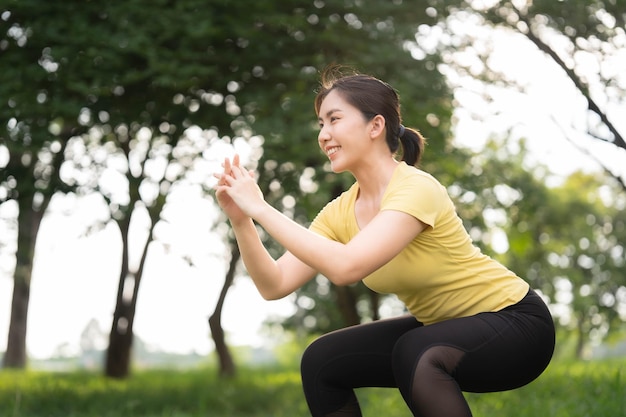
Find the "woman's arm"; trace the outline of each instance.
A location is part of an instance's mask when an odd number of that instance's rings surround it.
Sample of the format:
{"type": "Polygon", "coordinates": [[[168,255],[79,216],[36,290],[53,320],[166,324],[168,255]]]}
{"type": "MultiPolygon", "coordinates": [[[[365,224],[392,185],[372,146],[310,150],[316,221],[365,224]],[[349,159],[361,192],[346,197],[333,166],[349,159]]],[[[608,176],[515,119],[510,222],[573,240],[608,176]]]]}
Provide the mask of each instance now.
{"type": "Polygon", "coordinates": [[[299,288],[316,275],[317,271],[310,267],[288,252],[281,256],[278,260],[274,260],[263,245],[252,220],[249,218],[237,223],[231,222],[245,267],[262,297],[268,300],[280,299],[299,288]]]}
{"type": "Polygon", "coordinates": [[[425,229],[426,225],[410,215],[402,212],[389,210],[380,212],[351,240],[345,244],[327,239],[297,224],[270,206],[265,204],[264,208],[254,215],[254,219],[272,236],[296,257],[325,276],[336,285],[348,285],[361,280],[387,263],[397,255],[420,233],[425,229]]]}
{"type": "Polygon", "coordinates": [[[267,232],[294,256],[314,270],[319,271],[336,285],[346,285],[359,281],[388,262],[399,253],[420,233],[425,229],[426,225],[411,215],[397,211],[383,211],[377,214],[364,229],[359,232],[351,241],[345,244],[327,239],[299,225],[266,203],[257,185],[248,172],[234,164],[229,174],[224,174],[222,178],[224,182],[221,190],[229,195],[242,212],[258,222],[267,232]]]}
{"type": "Polygon", "coordinates": [[[266,299],[279,299],[293,292],[315,276],[317,272],[288,252],[278,259],[274,260],[263,245],[251,218],[239,208],[226,191],[224,174],[231,172],[233,165],[239,166],[239,157],[235,155],[232,166],[228,159],[224,161],[224,172],[220,175],[216,175],[219,179],[216,189],[216,200],[228,217],[236,237],[239,249],[245,266],[260,294],[266,299]]]}

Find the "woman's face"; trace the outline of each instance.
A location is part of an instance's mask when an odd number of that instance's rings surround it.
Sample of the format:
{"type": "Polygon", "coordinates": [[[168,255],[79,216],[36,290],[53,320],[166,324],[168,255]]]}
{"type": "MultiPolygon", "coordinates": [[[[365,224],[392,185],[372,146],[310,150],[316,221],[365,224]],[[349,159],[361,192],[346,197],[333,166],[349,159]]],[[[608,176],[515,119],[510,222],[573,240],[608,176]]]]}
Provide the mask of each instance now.
{"type": "Polygon", "coordinates": [[[367,139],[367,129],[368,123],[360,111],[345,100],[336,90],[332,90],[321,103],[318,117],[320,128],[318,142],[321,149],[329,159],[333,172],[340,172],[350,170],[354,163],[360,159],[366,147],[367,139]]]}

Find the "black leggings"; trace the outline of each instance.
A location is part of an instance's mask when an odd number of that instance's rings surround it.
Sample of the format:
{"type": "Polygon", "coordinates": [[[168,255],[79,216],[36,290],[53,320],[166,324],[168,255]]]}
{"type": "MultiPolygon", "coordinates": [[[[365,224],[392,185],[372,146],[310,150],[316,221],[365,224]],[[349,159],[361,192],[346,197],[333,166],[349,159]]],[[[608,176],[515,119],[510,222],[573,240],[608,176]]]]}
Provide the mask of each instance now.
{"type": "Polygon", "coordinates": [[[314,341],[304,352],[301,367],[303,387],[308,405],[313,417],[362,416],[354,389],[361,387],[397,387],[414,416],[471,416],[471,412],[462,392],[491,392],[508,390],[522,386],[537,378],[547,366],[553,354],[555,339],[552,317],[542,299],[532,289],[521,301],[498,312],[484,313],[425,326],[410,315],[354,326],[329,333],[314,341]]]}

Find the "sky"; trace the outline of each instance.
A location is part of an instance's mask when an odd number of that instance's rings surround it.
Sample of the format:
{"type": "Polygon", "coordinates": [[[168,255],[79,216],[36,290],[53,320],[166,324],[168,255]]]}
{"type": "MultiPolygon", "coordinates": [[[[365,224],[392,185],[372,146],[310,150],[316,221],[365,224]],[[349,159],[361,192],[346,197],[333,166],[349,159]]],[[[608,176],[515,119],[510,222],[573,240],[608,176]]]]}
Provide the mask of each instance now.
{"type": "MultiPolygon", "coordinates": [[[[41,226],[33,274],[28,322],[27,347],[32,358],[45,358],[60,351],[73,352],[78,350],[81,334],[91,319],[97,320],[104,334],[109,333],[116,296],[121,246],[118,232],[111,226],[89,234],[85,234],[85,224],[104,208],[97,197],[81,198],[61,196],[55,198],[41,226]]],[[[578,169],[589,171],[599,170],[599,166],[573,146],[570,140],[589,148],[610,167],[626,176],[626,152],[596,141],[591,143],[578,132],[585,119],[585,104],[555,66],[546,63],[530,45],[503,37],[495,37],[494,58],[506,73],[524,82],[528,87],[524,95],[509,89],[490,91],[494,97],[491,105],[499,108],[498,115],[481,120],[472,116],[485,106],[470,80],[457,80],[461,87],[455,93],[460,106],[456,113],[455,144],[479,150],[491,133],[500,131],[513,124],[515,136],[526,136],[533,156],[558,175],[566,175],[578,169]],[[535,56],[533,65],[528,65],[528,56],[535,56]]],[[[216,217],[216,209],[208,198],[202,198],[194,189],[181,189],[170,209],[170,227],[164,226],[156,231],[176,244],[166,247],[154,243],[150,248],[148,265],[140,287],[134,330],[136,335],[149,345],[168,352],[208,354],[213,348],[207,320],[212,313],[223,282],[227,254],[219,238],[207,231],[216,217]],[[197,265],[191,266],[183,260],[181,254],[191,254],[197,265]]],[[[288,315],[294,312],[290,299],[269,302],[261,299],[249,278],[238,277],[228,294],[222,318],[231,345],[260,345],[267,342],[261,330],[262,320],[271,315],[288,315]]],[[[2,253],[0,257],[0,351],[5,349],[10,315],[12,276],[5,271],[11,270],[12,257],[2,253]]],[[[145,228],[146,218],[139,216],[133,225],[137,237],[145,228]]],[[[6,204],[0,207],[0,217],[15,215],[16,207],[6,204]]],[[[617,129],[626,132],[622,117],[617,129]]],[[[316,145],[316,138],[312,138],[312,150],[316,145]]],[[[219,152],[235,152],[225,148],[219,152]]],[[[138,241],[130,244],[136,248],[138,241]]]]}
{"type": "MultiPolygon", "coordinates": [[[[78,199],[71,198],[58,198],[42,223],[33,273],[28,321],[27,348],[32,357],[45,358],[62,350],[71,353],[78,349],[81,334],[91,319],[96,319],[106,335],[109,331],[116,298],[120,260],[121,244],[118,231],[112,225],[88,236],[84,236],[84,226],[93,212],[102,208],[97,198],[78,199]],[[71,209],[73,214],[67,215],[63,210],[71,209]]],[[[187,236],[182,245],[206,247],[207,257],[197,266],[191,267],[179,255],[157,243],[150,247],[146,271],[140,287],[134,328],[136,335],[149,345],[167,351],[179,353],[207,353],[213,349],[207,321],[213,311],[224,278],[223,245],[208,233],[204,237],[193,231],[194,227],[205,230],[197,221],[202,218],[208,202],[196,196],[190,196],[185,200],[187,225],[184,221],[176,221],[174,229],[187,236]]],[[[249,279],[237,278],[229,293],[222,317],[230,342],[236,344],[260,345],[264,340],[258,331],[262,321],[268,314],[280,313],[287,314],[292,310],[291,302],[267,302],[260,297],[249,279]]],[[[9,277],[3,275],[0,279],[0,342],[4,351],[8,327],[12,282],[9,277]]],[[[136,231],[135,236],[138,246],[140,233],[136,231]]],[[[176,251],[186,250],[180,246],[176,251]]]]}

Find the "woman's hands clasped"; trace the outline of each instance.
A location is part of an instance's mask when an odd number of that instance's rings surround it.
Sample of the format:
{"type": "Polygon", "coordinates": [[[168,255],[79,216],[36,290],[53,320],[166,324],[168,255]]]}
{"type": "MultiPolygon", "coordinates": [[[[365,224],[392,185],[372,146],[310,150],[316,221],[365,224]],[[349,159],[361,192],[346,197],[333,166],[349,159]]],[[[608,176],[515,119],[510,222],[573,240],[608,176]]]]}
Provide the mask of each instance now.
{"type": "Polygon", "coordinates": [[[216,191],[216,198],[219,205],[232,222],[238,222],[248,218],[253,218],[266,204],[262,194],[252,174],[240,165],[240,160],[239,155],[235,155],[231,163],[230,159],[226,158],[223,164],[223,173],[213,174],[219,180],[215,187],[216,191]]]}

